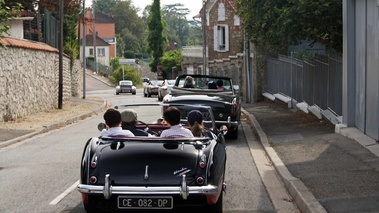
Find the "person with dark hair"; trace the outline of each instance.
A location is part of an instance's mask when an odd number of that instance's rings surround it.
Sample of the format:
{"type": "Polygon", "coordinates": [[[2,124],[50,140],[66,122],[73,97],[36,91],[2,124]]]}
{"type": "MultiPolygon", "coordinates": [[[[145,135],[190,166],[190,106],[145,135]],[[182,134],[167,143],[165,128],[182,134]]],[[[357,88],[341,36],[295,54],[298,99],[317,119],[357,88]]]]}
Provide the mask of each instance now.
{"type": "Polygon", "coordinates": [[[217,84],[213,81],[209,81],[208,84],[208,89],[218,89],[217,84]]]}
{"type": "Polygon", "coordinates": [[[107,126],[107,128],[103,130],[102,129],[101,136],[106,137],[115,137],[120,136],[133,137],[134,135],[131,131],[127,130],[123,130],[121,126],[121,114],[118,110],[111,108],[104,113],[103,117],[107,126]]]}
{"type": "Polygon", "coordinates": [[[152,136],[152,135],[146,132],[141,129],[136,128],[136,126],[135,126],[138,122],[137,116],[137,112],[136,112],[132,109],[127,109],[122,112],[121,111],[122,125],[121,124],[123,130],[124,129],[131,131],[135,136],[152,136]]]}
{"type": "Polygon", "coordinates": [[[203,114],[198,110],[193,110],[188,113],[188,122],[191,128],[191,131],[195,137],[209,137],[215,139],[217,138],[215,134],[211,131],[206,129],[203,124],[203,114]]]}
{"type": "Polygon", "coordinates": [[[218,79],[217,82],[217,89],[220,90],[225,90],[224,86],[223,85],[223,81],[220,79],[218,79]]]}
{"type": "Polygon", "coordinates": [[[202,113],[198,110],[193,110],[188,113],[188,122],[191,128],[191,130],[192,134],[196,137],[204,137],[206,131],[203,125],[203,117],[202,113]]]}
{"type": "Polygon", "coordinates": [[[170,128],[165,130],[161,132],[160,137],[193,137],[193,136],[192,132],[188,129],[185,128],[180,124],[181,114],[178,108],[174,107],[169,107],[164,111],[163,116],[164,120],[170,128]]]}

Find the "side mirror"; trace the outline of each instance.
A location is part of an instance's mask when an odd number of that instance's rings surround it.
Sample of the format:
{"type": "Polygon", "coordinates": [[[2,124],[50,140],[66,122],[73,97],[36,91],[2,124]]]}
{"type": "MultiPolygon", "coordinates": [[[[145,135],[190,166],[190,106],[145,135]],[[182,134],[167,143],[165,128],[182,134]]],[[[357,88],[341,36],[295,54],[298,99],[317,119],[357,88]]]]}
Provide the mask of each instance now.
{"type": "Polygon", "coordinates": [[[104,123],[99,123],[97,127],[99,131],[101,131],[105,129],[106,129],[106,124],[104,123]]]}

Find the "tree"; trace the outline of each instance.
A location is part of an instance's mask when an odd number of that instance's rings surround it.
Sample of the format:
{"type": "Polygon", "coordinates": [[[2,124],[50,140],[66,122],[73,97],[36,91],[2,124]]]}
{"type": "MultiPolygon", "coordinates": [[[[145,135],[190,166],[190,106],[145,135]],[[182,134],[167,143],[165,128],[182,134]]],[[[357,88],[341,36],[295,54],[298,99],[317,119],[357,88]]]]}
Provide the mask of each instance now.
{"type": "Polygon", "coordinates": [[[342,51],[342,0],[322,0],[316,1],[294,0],[236,0],[237,13],[243,19],[243,26],[251,41],[257,45],[270,47],[272,49],[282,50],[287,48],[288,45],[295,45],[304,40],[309,40],[313,42],[320,42],[338,51],[342,51]]]}
{"type": "Polygon", "coordinates": [[[174,51],[168,51],[164,53],[160,60],[162,65],[164,68],[163,78],[167,78],[167,74],[171,72],[173,67],[179,68],[178,69],[178,71],[181,71],[181,52],[177,50],[172,50],[174,51]]]}
{"type": "Polygon", "coordinates": [[[189,13],[189,9],[182,6],[185,6],[182,4],[176,3],[178,4],[174,4],[166,5],[162,8],[162,17],[165,21],[167,24],[167,28],[166,32],[169,37],[170,44],[175,42],[183,46],[187,45],[187,39],[189,32],[189,26],[186,17],[189,13]],[[176,41],[170,40],[170,36],[172,38],[178,37],[180,41],[176,41]]]}
{"type": "Polygon", "coordinates": [[[150,67],[152,72],[157,72],[157,66],[160,61],[160,59],[163,55],[165,47],[167,43],[167,38],[165,34],[164,36],[164,24],[162,18],[160,6],[160,0],[154,0],[153,4],[152,4],[148,19],[148,36],[147,38],[149,51],[152,53],[153,59],[151,63],[149,65],[150,67]]]}
{"type": "Polygon", "coordinates": [[[93,4],[96,10],[100,11],[106,14],[109,14],[110,10],[117,5],[120,1],[121,0],[95,0],[93,4]]]}
{"type": "MultiPolygon", "coordinates": [[[[5,4],[4,0],[0,0],[0,23],[3,23],[9,19],[18,16],[21,8],[21,4],[17,4],[11,7],[5,5],[5,4]]],[[[0,38],[2,38],[4,34],[8,34],[10,27],[9,25],[0,25],[0,38]]],[[[4,46],[1,42],[0,44],[0,48],[4,46]]]]}
{"type": "Polygon", "coordinates": [[[137,14],[138,10],[132,5],[130,0],[123,1],[117,0],[97,0],[95,6],[96,10],[102,11],[112,16],[115,23],[115,32],[118,38],[117,42],[122,42],[123,46],[122,51],[118,52],[119,56],[122,56],[125,50],[130,50],[136,52],[142,52],[143,50],[142,46],[143,46],[145,34],[145,24],[141,18],[137,14]]]}

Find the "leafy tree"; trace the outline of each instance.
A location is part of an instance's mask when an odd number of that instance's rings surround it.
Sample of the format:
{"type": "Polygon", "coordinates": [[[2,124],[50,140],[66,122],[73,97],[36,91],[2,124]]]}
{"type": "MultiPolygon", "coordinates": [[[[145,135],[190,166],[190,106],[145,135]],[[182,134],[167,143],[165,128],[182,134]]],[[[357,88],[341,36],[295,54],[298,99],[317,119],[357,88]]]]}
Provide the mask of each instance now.
{"type": "Polygon", "coordinates": [[[110,76],[110,80],[111,82],[116,84],[117,83],[121,80],[125,79],[126,80],[130,80],[136,85],[140,85],[141,83],[141,78],[140,73],[134,70],[131,66],[127,65],[121,65],[123,66],[118,66],[116,70],[113,72],[111,78],[110,76]],[[124,78],[123,75],[123,67],[124,69],[124,78]]]}
{"type": "Polygon", "coordinates": [[[162,8],[162,17],[165,21],[167,23],[167,27],[166,32],[169,37],[169,39],[170,43],[176,42],[177,43],[184,46],[187,44],[187,39],[189,32],[189,26],[186,17],[189,13],[189,9],[182,6],[185,6],[182,4],[176,3],[178,4],[174,4],[166,5],[162,8]],[[175,37],[179,38],[179,41],[176,41],[170,40],[170,38],[175,38],[175,37]]]}
{"type": "Polygon", "coordinates": [[[125,50],[124,56],[125,58],[129,58],[134,59],[135,57],[135,53],[133,51],[127,50],[126,52],[125,50]]]}
{"type": "Polygon", "coordinates": [[[96,10],[98,10],[108,14],[112,16],[115,22],[115,32],[117,36],[117,41],[121,43],[120,49],[118,46],[118,55],[122,56],[125,50],[130,50],[136,52],[142,52],[143,50],[142,46],[144,45],[145,29],[146,29],[145,24],[141,18],[137,14],[138,10],[132,5],[130,0],[123,1],[119,0],[97,0],[95,6],[96,10]]]}
{"type": "Polygon", "coordinates": [[[125,43],[123,39],[121,38],[120,34],[116,34],[117,46],[116,51],[117,51],[116,55],[117,53],[117,56],[122,56],[125,50],[125,43]]]}
{"type": "Polygon", "coordinates": [[[342,51],[342,0],[321,0],[317,1],[295,0],[236,0],[237,13],[242,18],[244,28],[252,42],[261,46],[267,46],[278,51],[286,49],[288,45],[295,45],[304,40],[309,40],[313,42],[320,42],[338,51],[342,51]]]}
{"type": "Polygon", "coordinates": [[[164,24],[162,18],[160,6],[160,0],[154,0],[153,4],[152,4],[148,19],[148,36],[147,38],[149,51],[152,53],[153,59],[151,63],[149,65],[151,69],[152,72],[157,72],[157,66],[159,62],[161,57],[163,56],[164,50],[165,47],[167,42],[167,38],[164,34],[164,24]]]}
{"type": "MultiPolygon", "coordinates": [[[[3,23],[10,18],[17,17],[21,8],[21,4],[17,4],[11,7],[5,5],[5,4],[4,0],[0,0],[0,23],[3,23]]],[[[0,25],[0,38],[2,38],[4,34],[6,34],[5,35],[9,33],[10,27],[9,25],[0,25]]],[[[0,42],[0,47],[4,47],[5,46],[1,43],[0,42]]]]}
{"type": "Polygon", "coordinates": [[[96,10],[100,11],[104,13],[109,14],[110,10],[118,4],[121,0],[97,0],[93,2],[93,4],[96,10]]]}
{"type": "Polygon", "coordinates": [[[161,63],[164,68],[164,70],[163,77],[166,78],[167,74],[171,72],[173,67],[177,67],[179,72],[180,70],[181,72],[181,52],[177,50],[172,50],[174,51],[169,51],[165,52],[161,58],[161,63]]]}

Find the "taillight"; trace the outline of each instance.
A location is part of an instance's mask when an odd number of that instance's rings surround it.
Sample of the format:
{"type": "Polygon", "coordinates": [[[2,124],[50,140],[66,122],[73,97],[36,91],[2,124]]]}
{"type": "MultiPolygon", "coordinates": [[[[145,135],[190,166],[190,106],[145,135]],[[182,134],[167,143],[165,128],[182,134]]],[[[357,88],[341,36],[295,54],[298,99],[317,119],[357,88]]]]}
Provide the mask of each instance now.
{"type": "Polygon", "coordinates": [[[204,153],[201,157],[199,164],[199,166],[202,170],[203,169],[206,167],[206,156],[204,153]]]}
{"type": "Polygon", "coordinates": [[[90,182],[93,184],[97,182],[97,178],[95,176],[91,176],[90,178],[90,182]]]}
{"type": "Polygon", "coordinates": [[[236,113],[237,115],[237,109],[238,107],[237,100],[238,99],[234,98],[232,103],[233,107],[232,113],[235,115],[236,113]]]}
{"type": "Polygon", "coordinates": [[[91,168],[94,168],[92,169],[96,168],[97,164],[97,156],[94,156],[91,163],[91,168]]]}
{"type": "Polygon", "coordinates": [[[202,177],[197,177],[196,181],[198,185],[203,185],[204,183],[204,178],[202,177]]]}

